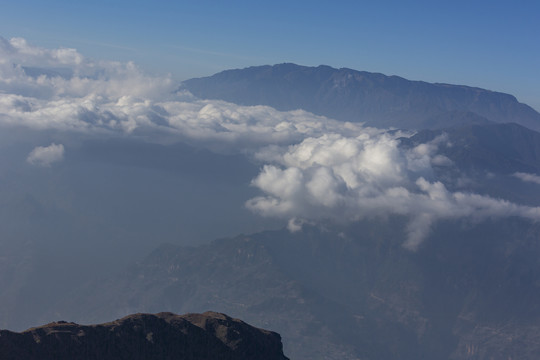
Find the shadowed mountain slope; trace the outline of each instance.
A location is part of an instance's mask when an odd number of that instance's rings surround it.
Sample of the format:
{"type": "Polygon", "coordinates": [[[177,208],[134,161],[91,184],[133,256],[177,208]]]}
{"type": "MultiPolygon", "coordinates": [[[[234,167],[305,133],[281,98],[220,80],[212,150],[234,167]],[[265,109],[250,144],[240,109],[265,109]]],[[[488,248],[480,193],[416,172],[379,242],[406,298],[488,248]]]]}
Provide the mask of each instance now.
{"type": "Polygon", "coordinates": [[[243,105],[267,105],[280,110],[304,109],[313,113],[344,121],[363,122],[367,125],[382,128],[390,127],[414,129],[440,128],[466,124],[480,124],[490,122],[515,122],[535,130],[540,130],[540,114],[530,107],[517,101],[512,95],[466,86],[412,81],[399,77],[353,70],[345,68],[335,69],[328,66],[308,67],[286,63],[272,66],[260,66],[241,69],[224,71],[209,77],[191,79],[183,82],[182,86],[196,96],[205,99],[219,99],[243,105]]]}

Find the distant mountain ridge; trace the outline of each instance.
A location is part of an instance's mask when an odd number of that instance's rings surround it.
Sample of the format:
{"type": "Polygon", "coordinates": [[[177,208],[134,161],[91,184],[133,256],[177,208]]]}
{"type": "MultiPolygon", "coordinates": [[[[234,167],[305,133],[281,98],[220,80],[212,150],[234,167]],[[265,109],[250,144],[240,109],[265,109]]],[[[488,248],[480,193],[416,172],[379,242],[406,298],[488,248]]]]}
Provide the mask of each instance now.
{"type": "Polygon", "coordinates": [[[169,313],[131,315],[109,323],[87,326],[64,322],[57,322],[27,330],[21,333],[0,330],[0,358],[4,360],[70,360],[74,359],[83,360],[97,359],[104,360],[170,359],[203,360],[207,359],[240,360],[248,359],[257,360],[287,360],[282,351],[280,336],[276,333],[255,328],[239,320],[215,312],[207,312],[203,314],[189,314],[181,316],[169,313]]]}
{"type": "Polygon", "coordinates": [[[199,98],[208,99],[218,99],[243,105],[267,105],[283,111],[301,109],[317,114],[344,121],[363,122],[367,125],[382,128],[391,127],[413,129],[441,128],[467,124],[484,124],[490,121],[500,123],[514,122],[538,131],[540,127],[540,114],[528,105],[520,103],[511,95],[468,86],[413,81],[398,77],[343,68],[337,69],[327,66],[309,67],[288,63],[283,64],[259,66],[233,70],[227,70],[208,77],[190,79],[183,82],[181,88],[186,89],[199,98]]]}

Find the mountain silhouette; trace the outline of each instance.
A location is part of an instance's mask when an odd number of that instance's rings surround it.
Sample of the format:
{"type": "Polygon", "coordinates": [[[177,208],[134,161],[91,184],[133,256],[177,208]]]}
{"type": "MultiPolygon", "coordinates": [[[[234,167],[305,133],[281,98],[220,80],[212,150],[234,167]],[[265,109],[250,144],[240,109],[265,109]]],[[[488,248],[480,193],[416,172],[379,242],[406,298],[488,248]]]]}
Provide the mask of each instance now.
{"type": "Polygon", "coordinates": [[[337,69],[327,66],[309,67],[288,63],[282,64],[250,67],[245,69],[227,70],[208,77],[190,79],[183,82],[181,88],[189,90],[195,96],[205,99],[218,99],[243,105],[267,105],[283,111],[300,109],[339,120],[354,122],[362,122],[369,126],[381,128],[420,129],[441,128],[467,124],[482,124],[490,121],[500,123],[514,122],[535,130],[540,130],[540,114],[529,106],[518,102],[513,95],[467,86],[407,80],[401,77],[353,70],[345,68],[337,69]]]}

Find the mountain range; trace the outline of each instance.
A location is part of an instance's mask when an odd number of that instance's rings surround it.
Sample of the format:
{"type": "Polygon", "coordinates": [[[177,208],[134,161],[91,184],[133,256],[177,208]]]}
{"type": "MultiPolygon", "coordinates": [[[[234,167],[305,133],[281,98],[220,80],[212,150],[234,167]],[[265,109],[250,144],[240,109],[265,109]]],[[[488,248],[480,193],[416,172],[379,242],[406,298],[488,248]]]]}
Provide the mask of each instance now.
{"type": "Polygon", "coordinates": [[[287,63],[270,66],[258,66],[242,69],[224,71],[209,77],[197,78],[184,81],[181,88],[189,90],[195,96],[205,99],[218,99],[243,105],[266,105],[282,110],[304,109],[313,113],[344,121],[362,122],[369,126],[380,128],[392,127],[402,129],[444,128],[459,125],[484,124],[490,121],[498,123],[514,122],[538,131],[540,127],[540,114],[528,105],[520,103],[511,95],[473,87],[408,80],[400,77],[360,71],[345,68],[337,69],[328,66],[308,67],[287,63]]]}

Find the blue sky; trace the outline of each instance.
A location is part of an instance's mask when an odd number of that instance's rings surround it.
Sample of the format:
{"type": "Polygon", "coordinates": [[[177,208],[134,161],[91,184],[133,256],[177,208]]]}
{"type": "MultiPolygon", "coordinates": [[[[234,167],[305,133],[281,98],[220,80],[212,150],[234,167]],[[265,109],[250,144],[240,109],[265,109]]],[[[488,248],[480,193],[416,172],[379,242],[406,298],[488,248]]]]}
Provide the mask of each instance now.
{"type": "Polygon", "coordinates": [[[271,2],[243,1],[114,1],[55,1],[20,0],[3,2],[0,14],[0,37],[24,37],[32,44],[45,47],[74,47],[84,55],[97,59],[132,61],[151,73],[170,73],[178,80],[211,74],[225,69],[285,62],[313,65],[324,64],[402,76],[409,79],[464,84],[513,94],[521,101],[540,110],[540,1],[276,1],[271,2]]]}

